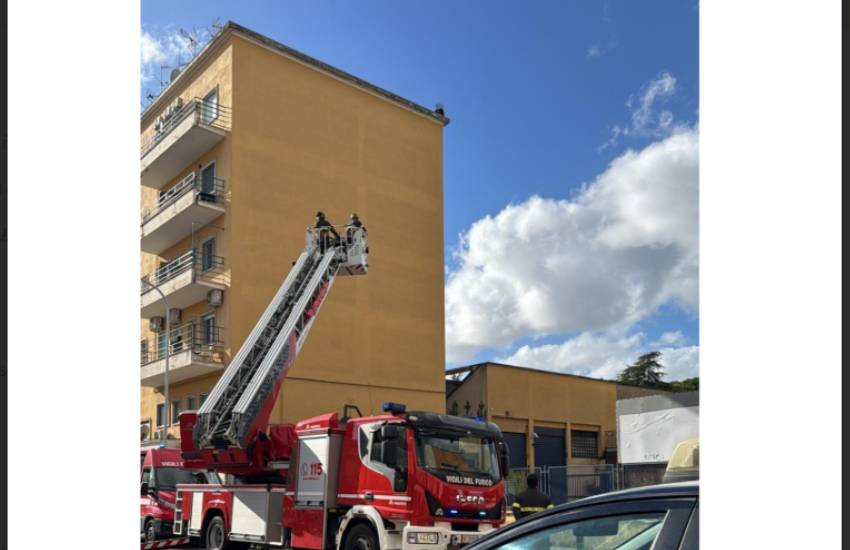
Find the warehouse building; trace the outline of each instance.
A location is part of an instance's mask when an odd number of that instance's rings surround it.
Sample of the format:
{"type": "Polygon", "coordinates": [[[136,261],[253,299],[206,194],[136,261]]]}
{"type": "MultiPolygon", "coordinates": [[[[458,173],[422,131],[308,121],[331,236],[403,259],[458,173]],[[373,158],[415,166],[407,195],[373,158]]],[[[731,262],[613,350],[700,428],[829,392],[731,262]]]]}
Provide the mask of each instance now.
{"type": "Polygon", "coordinates": [[[512,468],[609,463],[615,463],[617,458],[617,399],[667,393],[660,390],[628,386],[610,381],[496,363],[488,362],[449,370],[446,382],[446,408],[449,413],[483,418],[500,426],[509,447],[512,468]]]}

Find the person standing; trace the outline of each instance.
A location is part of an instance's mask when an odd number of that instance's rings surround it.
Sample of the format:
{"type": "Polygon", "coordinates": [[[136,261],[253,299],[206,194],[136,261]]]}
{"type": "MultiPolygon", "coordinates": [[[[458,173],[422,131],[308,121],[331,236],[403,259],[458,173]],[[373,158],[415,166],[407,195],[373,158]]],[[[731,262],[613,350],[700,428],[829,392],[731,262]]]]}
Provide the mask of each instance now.
{"type": "Polygon", "coordinates": [[[314,228],[318,230],[318,236],[320,249],[321,253],[324,253],[330,243],[330,234],[332,233],[337,241],[339,240],[340,236],[330,222],[326,219],[325,214],[320,210],[316,215],[316,221],[314,228]]]}
{"type": "Polygon", "coordinates": [[[553,507],[551,500],[547,495],[537,489],[538,483],[538,477],[532,473],[526,478],[527,489],[519,494],[517,496],[512,506],[512,512],[517,520],[553,507]]]}

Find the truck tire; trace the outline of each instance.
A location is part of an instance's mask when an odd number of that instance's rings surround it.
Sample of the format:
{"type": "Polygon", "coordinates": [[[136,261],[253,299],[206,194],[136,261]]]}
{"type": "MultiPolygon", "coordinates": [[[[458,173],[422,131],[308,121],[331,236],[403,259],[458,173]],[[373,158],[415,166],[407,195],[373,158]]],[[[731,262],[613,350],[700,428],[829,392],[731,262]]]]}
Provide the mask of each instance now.
{"type": "Polygon", "coordinates": [[[144,524],[144,542],[153,542],[156,538],[156,531],[154,522],[153,518],[147,518],[144,524]]]}
{"type": "Polygon", "coordinates": [[[203,539],[204,548],[207,550],[233,550],[244,546],[235,542],[228,541],[226,533],[224,521],[221,516],[215,516],[210,519],[204,532],[203,539]]]}
{"type": "Polygon", "coordinates": [[[351,528],[346,537],[343,550],[379,550],[379,547],[376,534],[370,525],[364,523],[360,523],[351,528]]]}

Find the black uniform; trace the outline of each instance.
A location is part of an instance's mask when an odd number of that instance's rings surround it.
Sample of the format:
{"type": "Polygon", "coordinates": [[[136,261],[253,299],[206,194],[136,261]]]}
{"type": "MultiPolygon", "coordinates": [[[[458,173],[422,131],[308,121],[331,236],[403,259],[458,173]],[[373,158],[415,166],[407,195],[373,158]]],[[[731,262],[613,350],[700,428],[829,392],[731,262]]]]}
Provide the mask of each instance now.
{"type": "Polygon", "coordinates": [[[324,253],[331,241],[329,234],[329,232],[333,234],[338,241],[339,235],[333,226],[323,216],[315,222],[314,228],[319,229],[319,243],[321,252],[324,253]]]}
{"type": "Polygon", "coordinates": [[[553,507],[553,505],[550,498],[536,488],[530,488],[517,495],[512,507],[512,511],[517,520],[527,516],[553,507]]]}

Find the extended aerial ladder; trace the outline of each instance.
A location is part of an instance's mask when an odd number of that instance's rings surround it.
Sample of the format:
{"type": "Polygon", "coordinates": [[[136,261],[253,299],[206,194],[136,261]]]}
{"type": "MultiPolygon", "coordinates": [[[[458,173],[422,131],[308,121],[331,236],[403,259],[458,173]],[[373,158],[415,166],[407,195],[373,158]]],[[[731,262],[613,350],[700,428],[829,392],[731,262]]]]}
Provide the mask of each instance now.
{"type": "Polygon", "coordinates": [[[338,240],[329,239],[326,232],[315,229],[307,230],[305,248],[253,329],[205,401],[197,412],[187,411],[180,416],[182,455],[187,467],[201,467],[240,474],[249,474],[274,469],[274,460],[287,460],[293,434],[289,426],[268,427],[271,412],[289,369],[304,343],[321,306],[337,276],[365,275],[367,271],[368,246],[365,229],[361,227],[347,227],[344,235],[338,240]]]}

